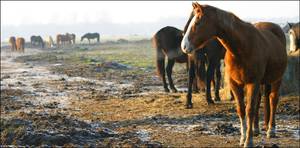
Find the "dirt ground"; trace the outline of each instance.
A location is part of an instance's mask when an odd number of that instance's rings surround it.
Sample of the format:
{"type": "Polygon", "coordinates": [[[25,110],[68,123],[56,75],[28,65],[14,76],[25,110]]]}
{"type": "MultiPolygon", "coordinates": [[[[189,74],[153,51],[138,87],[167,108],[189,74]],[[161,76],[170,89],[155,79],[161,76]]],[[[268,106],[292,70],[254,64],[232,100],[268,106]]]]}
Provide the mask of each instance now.
{"type": "MultiPolygon", "coordinates": [[[[161,82],[155,74],[154,52],[149,41],[129,43],[110,43],[94,46],[78,45],[61,49],[39,49],[27,48],[25,53],[13,53],[3,47],[1,51],[1,146],[11,145],[32,146],[62,146],[125,147],[238,147],[240,134],[239,129],[239,120],[236,113],[235,104],[224,97],[224,90],[221,91],[222,102],[209,106],[205,103],[204,93],[193,93],[194,109],[185,109],[186,84],[187,80],[185,65],[176,64],[174,77],[175,83],[180,92],[176,93],[164,93],[161,82]]],[[[267,139],[265,131],[261,131],[260,135],[253,140],[257,147],[300,147],[299,102],[299,93],[295,92],[281,97],[276,117],[277,127],[277,138],[267,139]]],[[[263,124],[263,104],[261,104],[260,124],[261,128],[263,124]]]]}

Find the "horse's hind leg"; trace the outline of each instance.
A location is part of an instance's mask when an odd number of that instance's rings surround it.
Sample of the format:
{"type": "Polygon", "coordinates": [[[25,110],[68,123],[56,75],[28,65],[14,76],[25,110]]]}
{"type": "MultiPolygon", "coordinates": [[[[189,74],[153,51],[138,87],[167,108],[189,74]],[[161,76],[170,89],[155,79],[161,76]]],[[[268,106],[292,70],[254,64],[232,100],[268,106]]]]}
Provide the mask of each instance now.
{"type": "Polygon", "coordinates": [[[261,87],[260,91],[259,91],[257,103],[255,107],[255,116],[253,122],[253,130],[254,134],[252,135],[257,136],[258,136],[260,132],[259,127],[259,110],[261,101],[261,97],[262,87],[261,87]]]}
{"type": "Polygon", "coordinates": [[[267,84],[266,84],[264,88],[264,125],[263,129],[266,131],[268,130],[268,126],[270,115],[270,102],[269,98],[271,90],[271,85],[267,84]]]}
{"type": "Polygon", "coordinates": [[[220,63],[220,61],[215,67],[216,78],[216,82],[214,90],[215,92],[215,99],[213,100],[218,101],[220,101],[221,100],[219,94],[220,84],[221,76],[220,65],[221,67],[220,63]]]}
{"type": "Polygon", "coordinates": [[[279,90],[281,82],[281,80],[277,82],[273,84],[272,84],[271,88],[271,92],[269,97],[270,103],[270,115],[268,127],[267,134],[267,138],[271,138],[276,136],[275,129],[276,131],[275,115],[277,107],[277,106],[279,99],[279,90]]]}
{"type": "Polygon", "coordinates": [[[171,59],[168,59],[168,63],[166,69],[168,79],[170,87],[171,88],[173,92],[177,92],[177,90],[174,85],[173,83],[172,76],[172,70],[175,63],[175,60],[173,59],[169,60],[171,59]]]}
{"type": "Polygon", "coordinates": [[[162,49],[157,49],[156,66],[157,73],[160,78],[162,79],[163,83],[164,90],[165,92],[169,92],[169,90],[168,86],[166,82],[165,73],[165,57],[161,50],[162,49]]]}

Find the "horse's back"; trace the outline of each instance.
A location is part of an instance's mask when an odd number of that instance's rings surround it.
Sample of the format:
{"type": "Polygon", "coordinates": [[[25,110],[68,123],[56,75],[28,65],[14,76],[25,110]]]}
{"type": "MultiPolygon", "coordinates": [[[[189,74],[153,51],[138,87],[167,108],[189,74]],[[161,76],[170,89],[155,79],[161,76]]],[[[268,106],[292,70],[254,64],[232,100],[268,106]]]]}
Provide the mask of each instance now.
{"type": "Polygon", "coordinates": [[[274,23],[268,22],[259,22],[253,25],[255,26],[255,27],[260,30],[267,30],[273,33],[280,41],[285,47],[286,44],[286,40],[285,35],[283,31],[280,26],[274,23]]]}
{"type": "Polygon", "coordinates": [[[156,33],[154,35],[152,39],[155,44],[153,45],[160,46],[156,48],[161,48],[165,50],[175,50],[179,48],[180,48],[180,44],[183,37],[182,32],[182,31],[174,27],[168,26],[161,29],[156,33]]]}

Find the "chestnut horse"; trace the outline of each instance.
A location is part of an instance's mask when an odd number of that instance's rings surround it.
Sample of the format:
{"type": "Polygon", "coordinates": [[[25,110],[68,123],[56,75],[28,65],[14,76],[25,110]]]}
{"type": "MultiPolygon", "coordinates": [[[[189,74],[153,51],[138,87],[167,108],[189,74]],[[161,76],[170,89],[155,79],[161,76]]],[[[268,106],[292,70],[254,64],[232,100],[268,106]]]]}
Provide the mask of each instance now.
{"type": "Polygon", "coordinates": [[[16,40],[16,47],[17,51],[22,52],[24,52],[25,46],[25,39],[21,37],[18,37],[16,40]]]}
{"type": "Polygon", "coordinates": [[[192,3],[193,9],[195,15],[191,21],[181,44],[182,48],[186,53],[190,53],[195,50],[200,49],[210,40],[214,38],[218,39],[226,49],[225,60],[226,65],[225,70],[229,75],[230,88],[234,95],[237,107],[237,112],[239,116],[241,125],[241,134],[240,145],[244,145],[244,147],[249,147],[253,146],[253,123],[259,101],[259,90],[260,84],[271,85],[269,99],[270,114],[268,115],[269,119],[267,133],[268,138],[275,136],[275,115],[277,106],[279,99],[279,90],[285,69],[287,65],[287,55],[285,47],[278,36],[270,30],[257,28],[253,25],[243,21],[233,14],[209,5],[201,5],[197,3],[192,3]],[[244,87],[246,94],[246,108],[244,102],[244,87]]]}
{"type": "MultiPolygon", "coordinates": [[[[220,69],[221,65],[220,61],[224,58],[225,54],[225,50],[220,42],[215,39],[211,41],[202,49],[202,53],[206,55],[207,63],[207,69],[205,77],[206,79],[206,99],[208,104],[214,104],[214,102],[211,97],[211,83],[209,82],[213,81],[214,82],[215,90],[214,88],[215,96],[215,101],[219,101],[221,100],[219,94],[221,76],[221,72],[220,69]],[[216,82],[215,84],[214,77],[215,73],[216,75],[216,82]]],[[[188,90],[187,100],[186,104],[186,108],[192,108],[192,97],[191,90],[188,90]]],[[[184,33],[186,33],[188,27],[190,23],[190,22],[194,16],[194,12],[191,12],[191,14],[186,24],[184,29],[184,33]]],[[[190,58],[190,55],[193,56],[193,52],[192,54],[188,54],[190,58]]],[[[193,77],[189,76],[191,78],[193,79],[193,77]]]]}
{"type": "Polygon", "coordinates": [[[16,49],[16,38],[13,36],[9,38],[9,42],[11,46],[11,51],[15,51],[16,49]]]}
{"type": "Polygon", "coordinates": [[[57,47],[59,47],[63,46],[67,44],[71,44],[72,42],[71,43],[71,38],[67,35],[62,34],[58,34],[56,37],[57,45],[57,47]]]}

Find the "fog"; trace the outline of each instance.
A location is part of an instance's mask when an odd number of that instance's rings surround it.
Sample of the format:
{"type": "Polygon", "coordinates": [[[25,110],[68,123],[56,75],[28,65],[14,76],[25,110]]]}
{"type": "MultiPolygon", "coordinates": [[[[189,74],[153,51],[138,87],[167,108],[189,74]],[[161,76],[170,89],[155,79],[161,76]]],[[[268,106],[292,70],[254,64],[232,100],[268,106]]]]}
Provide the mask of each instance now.
{"type": "MultiPolygon", "coordinates": [[[[161,28],[167,26],[172,26],[183,29],[192,8],[191,1],[159,2],[131,2],[107,2],[84,1],[64,2],[53,1],[41,2],[34,1],[28,2],[15,2],[1,1],[1,42],[6,41],[11,36],[22,36],[28,41],[31,35],[54,36],[59,33],[74,33],[78,36],[88,32],[98,32],[102,37],[123,36],[141,36],[149,38],[157,31],[161,28]]],[[[266,21],[271,21],[279,24],[282,26],[289,22],[299,22],[299,1],[251,1],[224,1],[220,2],[216,1],[201,1],[200,4],[209,4],[223,9],[232,12],[242,19],[249,22],[266,21]]]]}

